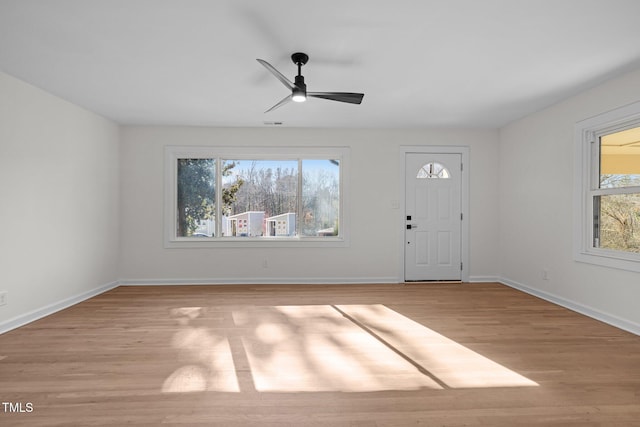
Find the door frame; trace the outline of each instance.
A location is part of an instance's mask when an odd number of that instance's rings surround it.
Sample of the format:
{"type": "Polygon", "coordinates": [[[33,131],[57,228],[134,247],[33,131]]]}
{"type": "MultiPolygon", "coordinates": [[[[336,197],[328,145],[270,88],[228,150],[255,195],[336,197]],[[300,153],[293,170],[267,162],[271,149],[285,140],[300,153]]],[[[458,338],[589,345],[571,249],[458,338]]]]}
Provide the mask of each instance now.
{"type": "Polygon", "coordinates": [[[399,215],[397,223],[397,229],[401,231],[399,239],[400,263],[398,270],[398,279],[399,283],[405,283],[405,243],[406,193],[406,174],[405,161],[408,154],[460,154],[463,167],[461,173],[461,212],[463,216],[461,227],[461,258],[462,264],[461,279],[464,283],[469,281],[469,224],[470,220],[469,211],[469,185],[470,181],[469,146],[426,146],[400,146],[399,161],[399,182],[400,186],[399,193],[399,215]]]}

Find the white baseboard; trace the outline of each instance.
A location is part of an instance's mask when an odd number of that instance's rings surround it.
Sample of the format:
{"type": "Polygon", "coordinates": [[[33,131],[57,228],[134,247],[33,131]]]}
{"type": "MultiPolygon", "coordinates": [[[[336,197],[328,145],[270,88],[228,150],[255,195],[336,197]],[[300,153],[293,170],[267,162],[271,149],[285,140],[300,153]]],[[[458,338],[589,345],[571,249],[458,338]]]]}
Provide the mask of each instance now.
{"type": "MultiPolygon", "coordinates": [[[[303,285],[312,284],[392,284],[406,283],[400,281],[395,277],[385,277],[331,278],[313,278],[306,277],[302,278],[245,278],[243,279],[235,278],[187,279],[123,279],[118,283],[122,286],[160,286],[183,285],[266,285],[289,284],[299,284],[303,285]]],[[[502,278],[498,276],[470,276],[469,283],[504,283],[502,278]]]]}
{"type": "Polygon", "coordinates": [[[496,276],[470,276],[469,278],[469,282],[472,283],[483,283],[500,282],[500,278],[496,276]]]}
{"type": "Polygon", "coordinates": [[[521,283],[505,278],[499,278],[499,282],[513,288],[537,297],[600,321],[634,334],[640,336],[640,324],[624,319],[618,317],[584,305],[547,292],[531,288],[521,283]]]}
{"type": "Polygon", "coordinates": [[[222,278],[200,279],[124,279],[119,282],[121,286],[142,286],[165,285],[239,285],[243,284],[254,285],[300,284],[386,284],[398,284],[397,278],[393,277],[370,277],[314,278],[305,277],[295,278],[285,277],[287,278],[222,278]]]}
{"type": "Polygon", "coordinates": [[[45,306],[27,313],[15,317],[1,323],[0,324],[0,334],[4,333],[42,318],[81,302],[105,292],[120,286],[118,281],[106,284],[85,292],[45,306]]]}

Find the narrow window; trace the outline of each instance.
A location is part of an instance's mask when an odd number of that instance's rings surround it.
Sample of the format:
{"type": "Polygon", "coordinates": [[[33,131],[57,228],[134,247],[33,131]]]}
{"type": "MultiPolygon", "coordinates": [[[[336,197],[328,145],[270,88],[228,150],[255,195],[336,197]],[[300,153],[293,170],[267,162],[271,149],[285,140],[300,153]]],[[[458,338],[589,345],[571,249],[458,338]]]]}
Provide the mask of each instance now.
{"type": "Polygon", "coordinates": [[[176,237],[212,237],[215,229],[215,183],[216,179],[215,170],[215,159],[203,158],[205,159],[181,158],[177,160],[177,188],[176,237]]]}
{"type": "Polygon", "coordinates": [[[302,163],[302,208],[300,224],[303,236],[309,236],[326,237],[339,235],[340,201],[340,159],[322,159],[308,160],[304,159],[302,163]]]}

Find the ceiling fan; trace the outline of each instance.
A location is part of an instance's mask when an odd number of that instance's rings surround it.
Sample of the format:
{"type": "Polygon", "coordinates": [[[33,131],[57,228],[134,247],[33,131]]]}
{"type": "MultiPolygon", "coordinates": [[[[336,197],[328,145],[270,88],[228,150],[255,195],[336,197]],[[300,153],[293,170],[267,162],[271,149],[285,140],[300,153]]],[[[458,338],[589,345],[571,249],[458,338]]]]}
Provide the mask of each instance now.
{"type": "Polygon", "coordinates": [[[354,104],[361,104],[364,94],[360,93],[342,92],[307,92],[307,88],[304,80],[304,76],[301,75],[301,68],[308,62],[309,58],[305,53],[298,52],[291,55],[291,59],[298,68],[298,74],[295,78],[295,83],[292,82],[270,64],[262,59],[256,59],[292,92],[286,97],[269,109],[264,112],[267,113],[274,110],[291,101],[298,102],[304,102],[307,97],[312,97],[354,104]]]}

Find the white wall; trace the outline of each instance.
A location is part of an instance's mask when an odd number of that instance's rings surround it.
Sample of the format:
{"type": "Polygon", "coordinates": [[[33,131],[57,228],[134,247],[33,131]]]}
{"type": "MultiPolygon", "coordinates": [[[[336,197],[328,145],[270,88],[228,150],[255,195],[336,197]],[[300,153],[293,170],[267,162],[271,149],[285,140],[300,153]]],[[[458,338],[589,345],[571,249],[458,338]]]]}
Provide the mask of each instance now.
{"type": "Polygon", "coordinates": [[[7,291],[7,304],[0,307],[0,332],[55,310],[112,285],[117,279],[117,257],[119,246],[119,175],[118,166],[119,126],[98,116],[0,72],[0,223],[2,227],[0,242],[0,291],[7,291]]]}
{"type": "Polygon", "coordinates": [[[121,155],[122,179],[122,236],[121,277],[125,283],[184,282],[396,282],[402,270],[399,251],[403,230],[399,210],[391,207],[392,200],[399,200],[399,146],[404,145],[464,145],[470,147],[471,198],[470,205],[471,278],[496,278],[498,273],[497,245],[498,169],[497,131],[463,131],[343,130],[250,128],[125,127],[122,131],[121,155]],[[351,214],[350,246],[345,248],[164,249],[163,244],[163,205],[164,149],[165,145],[258,146],[346,146],[351,148],[350,178],[351,214]],[[264,256],[268,258],[268,268],[261,267],[264,256]]]}
{"type": "Polygon", "coordinates": [[[399,146],[404,145],[461,145],[470,146],[470,275],[472,280],[500,279],[504,282],[640,333],[640,274],[574,262],[572,258],[574,124],[579,120],[640,100],[640,71],[635,71],[496,131],[468,130],[350,130],[165,127],[124,127],[120,133],[118,125],[0,72],[0,218],[3,228],[0,249],[1,291],[8,291],[8,304],[0,307],[0,332],[116,285],[118,279],[131,283],[205,281],[334,281],[395,281],[401,274],[399,247],[402,234],[400,211],[391,207],[391,200],[399,200],[399,146]],[[347,146],[351,148],[351,244],[348,248],[190,249],[167,249],[163,248],[164,145],[310,146],[347,146]],[[263,257],[269,258],[269,269],[262,268],[263,257]],[[549,280],[542,280],[542,269],[548,270],[549,280]]]}
{"type": "Polygon", "coordinates": [[[640,70],[611,81],[503,128],[500,133],[500,238],[501,274],[505,282],[640,334],[640,274],[626,271],[590,265],[574,261],[572,253],[574,164],[574,126],[576,122],[615,108],[640,100],[640,70]],[[542,280],[542,269],[549,271],[549,280],[542,280]]]}

